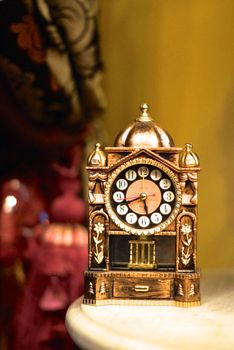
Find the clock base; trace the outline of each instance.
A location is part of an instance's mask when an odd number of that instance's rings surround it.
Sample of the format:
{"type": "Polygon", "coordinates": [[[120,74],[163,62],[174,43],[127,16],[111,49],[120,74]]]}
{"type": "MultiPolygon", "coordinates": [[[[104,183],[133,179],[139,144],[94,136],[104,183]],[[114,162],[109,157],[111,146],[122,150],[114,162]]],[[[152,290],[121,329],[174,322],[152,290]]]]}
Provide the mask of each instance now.
{"type": "Polygon", "coordinates": [[[189,307],[196,307],[201,305],[201,301],[187,302],[178,301],[172,300],[152,300],[132,299],[134,300],[128,299],[115,299],[99,300],[95,300],[83,298],[83,304],[95,306],[115,305],[146,306],[172,306],[188,308],[189,307]]]}
{"type": "Polygon", "coordinates": [[[200,306],[200,272],[182,273],[178,272],[138,271],[85,271],[85,285],[84,304],[95,305],[109,305],[113,304],[128,305],[167,305],[185,307],[200,306]]]}

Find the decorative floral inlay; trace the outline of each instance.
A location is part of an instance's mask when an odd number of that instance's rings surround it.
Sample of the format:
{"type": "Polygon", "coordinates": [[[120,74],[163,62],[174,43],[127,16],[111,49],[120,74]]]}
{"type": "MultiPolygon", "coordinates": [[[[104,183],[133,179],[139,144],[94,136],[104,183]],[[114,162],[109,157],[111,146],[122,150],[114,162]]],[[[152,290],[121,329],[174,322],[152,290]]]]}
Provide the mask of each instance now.
{"type": "Polygon", "coordinates": [[[186,223],[184,224],[182,224],[181,229],[182,236],[182,240],[183,246],[181,250],[182,255],[181,259],[184,265],[188,265],[189,263],[193,252],[190,246],[192,242],[193,237],[190,237],[190,234],[192,231],[191,225],[190,225],[186,223]]]}
{"type": "Polygon", "coordinates": [[[182,247],[181,253],[182,251],[182,255],[181,259],[184,265],[188,265],[190,261],[192,253],[189,248],[188,246],[187,251],[185,247],[182,247]]]}
{"type": "Polygon", "coordinates": [[[184,245],[188,246],[190,245],[192,241],[192,237],[189,237],[189,234],[192,232],[191,225],[190,225],[186,223],[187,224],[183,224],[181,228],[181,233],[182,231],[183,236],[182,240],[184,245]]]}
{"type": "Polygon", "coordinates": [[[103,224],[99,222],[94,225],[94,230],[97,234],[101,234],[105,229],[104,224],[103,224]]]}
{"type": "Polygon", "coordinates": [[[181,231],[182,233],[188,235],[191,231],[192,233],[191,225],[187,224],[183,224],[181,228],[181,231]]]}
{"type": "Polygon", "coordinates": [[[100,236],[105,230],[104,224],[99,222],[97,223],[95,223],[94,226],[93,230],[96,232],[96,236],[93,236],[93,240],[95,245],[94,256],[95,259],[98,264],[99,264],[103,261],[104,255],[103,238],[100,237],[100,236]]]}

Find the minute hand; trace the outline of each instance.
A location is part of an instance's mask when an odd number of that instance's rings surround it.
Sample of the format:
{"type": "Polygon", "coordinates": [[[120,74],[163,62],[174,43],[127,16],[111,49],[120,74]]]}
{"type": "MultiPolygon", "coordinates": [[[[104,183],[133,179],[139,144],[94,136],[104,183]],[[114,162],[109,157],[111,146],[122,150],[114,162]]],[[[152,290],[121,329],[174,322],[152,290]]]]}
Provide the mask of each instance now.
{"type": "Polygon", "coordinates": [[[124,198],[124,201],[127,201],[125,202],[130,203],[138,199],[140,199],[140,196],[136,196],[138,197],[134,197],[124,198]]]}

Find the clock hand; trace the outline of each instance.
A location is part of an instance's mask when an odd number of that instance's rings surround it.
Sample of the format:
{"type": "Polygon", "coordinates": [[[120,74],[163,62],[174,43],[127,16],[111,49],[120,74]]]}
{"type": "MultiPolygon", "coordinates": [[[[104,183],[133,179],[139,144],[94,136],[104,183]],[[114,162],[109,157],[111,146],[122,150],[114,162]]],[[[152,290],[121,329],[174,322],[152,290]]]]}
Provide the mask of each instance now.
{"type": "Polygon", "coordinates": [[[155,197],[157,195],[154,193],[150,193],[152,194],[147,194],[146,198],[147,197],[155,197]]]}
{"type": "Polygon", "coordinates": [[[147,215],[148,215],[148,208],[146,204],[146,199],[143,200],[144,206],[144,208],[147,215]]]}
{"type": "Polygon", "coordinates": [[[124,202],[125,201],[128,203],[132,202],[138,199],[140,199],[140,196],[136,196],[138,197],[134,197],[124,198],[124,202]]]}
{"type": "MultiPolygon", "coordinates": [[[[130,197],[126,197],[121,200],[129,202],[136,200],[136,199],[140,199],[141,198],[141,194],[138,196],[130,197]]],[[[147,197],[156,196],[156,194],[154,193],[150,194],[146,195],[148,194],[144,195],[146,196],[147,199],[147,197]]]]}
{"type": "Polygon", "coordinates": [[[143,175],[142,182],[142,192],[145,192],[145,189],[144,191],[145,187],[144,177],[143,175]]]}

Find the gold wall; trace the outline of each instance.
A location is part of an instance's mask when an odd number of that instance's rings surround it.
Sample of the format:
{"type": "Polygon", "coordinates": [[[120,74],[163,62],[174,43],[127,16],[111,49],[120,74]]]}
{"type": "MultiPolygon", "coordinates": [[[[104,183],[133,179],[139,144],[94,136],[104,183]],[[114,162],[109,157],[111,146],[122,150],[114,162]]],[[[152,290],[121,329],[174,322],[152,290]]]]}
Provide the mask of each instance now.
{"type": "Polygon", "coordinates": [[[104,86],[107,94],[109,106],[104,117],[106,130],[109,135],[109,141],[112,145],[115,135],[138,115],[138,107],[143,101],[151,105],[151,112],[158,124],[168,130],[173,137],[177,146],[183,146],[186,141],[194,144],[194,149],[200,157],[202,170],[200,176],[199,199],[199,227],[198,234],[199,264],[204,268],[234,266],[234,119],[234,0],[99,0],[100,10],[100,32],[102,47],[102,54],[105,66],[104,86]]]}

